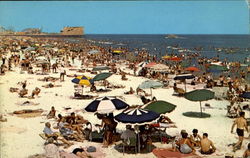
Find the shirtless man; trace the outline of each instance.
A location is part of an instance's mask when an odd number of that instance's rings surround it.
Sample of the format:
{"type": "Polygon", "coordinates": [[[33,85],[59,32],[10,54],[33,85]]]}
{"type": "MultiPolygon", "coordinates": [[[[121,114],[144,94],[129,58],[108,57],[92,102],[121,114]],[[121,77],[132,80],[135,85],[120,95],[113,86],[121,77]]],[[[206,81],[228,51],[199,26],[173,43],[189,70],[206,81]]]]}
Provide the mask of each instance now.
{"type": "Polygon", "coordinates": [[[233,133],[233,130],[236,124],[237,126],[236,132],[239,137],[239,141],[234,145],[234,149],[235,151],[238,147],[240,149],[243,142],[244,136],[244,127],[248,133],[248,131],[247,122],[244,116],[245,116],[245,112],[240,112],[240,117],[235,120],[233,124],[231,129],[231,133],[233,133]]]}
{"type": "Polygon", "coordinates": [[[209,155],[215,152],[216,149],[212,141],[208,139],[208,135],[209,134],[205,133],[204,132],[203,137],[200,143],[201,147],[201,154],[204,154],[209,155]]]}

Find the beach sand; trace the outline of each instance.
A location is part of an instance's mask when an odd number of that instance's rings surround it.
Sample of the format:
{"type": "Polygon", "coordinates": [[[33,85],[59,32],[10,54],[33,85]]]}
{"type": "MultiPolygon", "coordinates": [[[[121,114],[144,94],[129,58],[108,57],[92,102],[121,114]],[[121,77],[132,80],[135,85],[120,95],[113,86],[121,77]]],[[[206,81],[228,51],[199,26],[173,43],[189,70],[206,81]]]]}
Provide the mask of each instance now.
{"type": "MultiPolygon", "coordinates": [[[[1,122],[0,127],[1,135],[0,158],[26,158],[30,155],[43,153],[44,141],[39,135],[43,131],[44,123],[48,121],[52,123],[52,127],[56,125],[53,119],[49,120],[43,115],[48,113],[52,105],[57,111],[56,115],[60,113],[63,115],[69,114],[72,112],[79,114],[94,124],[100,122],[93,113],[83,112],[84,107],[93,100],[74,100],[69,98],[74,95],[74,85],[70,80],[74,78],[65,77],[65,82],[56,81],[55,83],[63,86],[52,88],[45,88],[41,87],[49,82],[38,81],[37,79],[45,77],[44,75],[20,74],[20,68],[16,68],[11,72],[7,72],[7,74],[0,77],[1,84],[0,85],[0,112],[7,118],[7,122],[1,122]],[[27,88],[30,96],[32,90],[36,87],[41,88],[41,93],[34,99],[20,98],[17,93],[10,93],[8,88],[13,87],[21,88],[21,85],[17,85],[17,82],[21,82],[27,79],[27,88]],[[39,109],[40,107],[45,112],[40,116],[28,118],[23,118],[9,114],[16,110],[29,109],[39,109]],[[38,104],[39,105],[24,105],[22,106],[18,104],[28,100],[38,104]],[[63,108],[65,107],[72,107],[68,111],[63,108]]],[[[153,89],[153,95],[159,100],[164,100],[176,105],[178,106],[173,112],[166,115],[169,117],[176,123],[177,128],[171,128],[166,131],[171,135],[175,134],[185,128],[190,135],[194,128],[198,129],[201,136],[204,132],[208,133],[209,137],[214,143],[217,148],[216,153],[207,157],[224,157],[226,153],[231,153],[237,157],[242,156],[244,150],[247,146],[247,140],[244,141],[242,149],[237,151],[234,154],[231,147],[226,146],[237,141],[237,137],[236,133],[231,134],[230,132],[233,119],[226,117],[226,108],[229,102],[224,100],[223,101],[213,100],[202,102],[203,108],[205,103],[209,103],[212,108],[205,108],[204,112],[209,113],[212,117],[204,119],[186,117],[182,115],[183,112],[192,111],[200,112],[199,102],[193,102],[181,97],[173,96],[174,90],[171,88],[166,89],[160,88],[158,89],[153,89]]],[[[113,75],[107,79],[110,83],[123,85],[127,88],[115,89],[110,92],[97,94],[100,96],[122,96],[129,105],[143,105],[139,97],[135,95],[124,95],[124,92],[129,90],[130,87],[137,88],[139,84],[148,79],[145,78],[127,75],[128,81],[121,81],[121,75],[113,75]]],[[[115,144],[102,150],[107,158],[116,157],[116,158],[125,157],[129,158],[133,157],[148,158],[156,157],[151,153],[143,154],[123,154],[115,149],[114,148],[115,144]]],[[[82,143],[79,142],[67,149],[59,148],[63,150],[71,152],[74,146],[87,146],[92,145],[99,147],[103,144],[85,141],[82,143]]],[[[155,146],[163,148],[171,147],[171,144],[154,143],[155,146]]],[[[117,129],[120,131],[125,129],[125,125],[119,123],[117,129]]],[[[97,95],[93,93],[89,93],[89,86],[82,91],[90,95],[97,95]]],[[[129,72],[129,70],[125,68],[125,65],[119,65],[124,71],[129,72]]],[[[51,72],[50,76],[59,77],[59,73],[53,74],[51,72]]],[[[193,90],[193,87],[187,85],[188,91],[193,90]]],[[[67,70],[67,74],[73,74],[76,72],[67,70]]],[[[83,73],[86,75],[92,77],[94,76],[88,73],[83,73]]],[[[151,90],[145,90],[149,93],[151,90]]],[[[245,116],[249,116],[248,112],[245,116]]],[[[199,151],[195,152],[199,155],[199,151]]],[[[197,86],[201,88],[203,86],[197,86]]]]}

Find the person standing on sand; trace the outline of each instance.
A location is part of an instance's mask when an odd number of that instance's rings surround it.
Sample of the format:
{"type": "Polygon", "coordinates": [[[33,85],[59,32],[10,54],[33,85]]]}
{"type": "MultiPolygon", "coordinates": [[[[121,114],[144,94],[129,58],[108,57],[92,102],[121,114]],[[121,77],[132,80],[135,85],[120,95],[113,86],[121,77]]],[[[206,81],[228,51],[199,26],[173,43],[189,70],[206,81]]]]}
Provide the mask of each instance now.
{"type": "Polygon", "coordinates": [[[247,122],[244,116],[245,116],[245,112],[240,112],[240,116],[238,119],[237,117],[233,124],[231,129],[231,133],[233,133],[233,130],[236,124],[237,127],[236,132],[239,137],[239,139],[237,143],[235,144],[233,148],[235,149],[233,150],[240,149],[241,147],[243,142],[244,136],[244,127],[248,133],[248,131],[247,122]]]}

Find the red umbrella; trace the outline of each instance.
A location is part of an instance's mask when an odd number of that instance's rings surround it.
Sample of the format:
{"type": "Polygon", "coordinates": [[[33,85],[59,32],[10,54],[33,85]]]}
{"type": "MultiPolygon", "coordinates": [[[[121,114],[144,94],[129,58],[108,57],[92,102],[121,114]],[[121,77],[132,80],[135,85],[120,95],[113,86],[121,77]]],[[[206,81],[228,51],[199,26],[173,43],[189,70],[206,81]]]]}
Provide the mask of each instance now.
{"type": "Polygon", "coordinates": [[[194,71],[192,72],[196,71],[200,71],[200,69],[196,67],[189,67],[184,70],[189,71],[194,71]]]}
{"type": "Polygon", "coordinates": [[[181,61],[183,59],[179,57],[171,57],[173,58],[169,58],[169,60],[174,61],[181,61]]]}
{"type": "Polygon", "coordinates": [[[150,63],[145,66],[145,67],[149,68],[152,67],[158,63],[152,62],[150,63]]]}

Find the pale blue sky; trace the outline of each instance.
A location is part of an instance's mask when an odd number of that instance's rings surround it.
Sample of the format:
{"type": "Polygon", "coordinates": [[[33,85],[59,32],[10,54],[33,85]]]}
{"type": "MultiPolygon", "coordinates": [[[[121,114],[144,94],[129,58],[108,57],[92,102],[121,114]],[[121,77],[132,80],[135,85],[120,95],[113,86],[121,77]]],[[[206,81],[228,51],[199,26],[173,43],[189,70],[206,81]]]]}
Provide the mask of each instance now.
{"type": "Polygon", "coordinates": [[[50,32],[58,32],[65,26],[85,26],[85,34],[169,34],[167,33],[176,34],[249,34],[249,10],[245,0],[231,1],[203,1],[198,1],[116,1],[59,1],[34,1],[20,2],[16,1],[8,2],[0,1],[0,25],[6,27],[13,27],[19,31],[25,28],[36,27],[43,28],[43,31],[50,32]]]}

